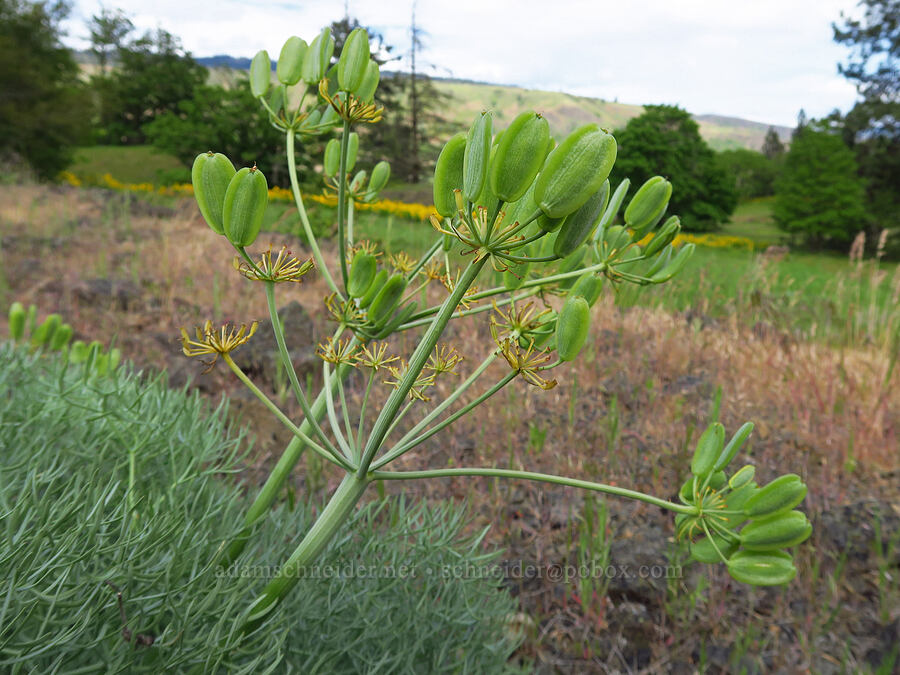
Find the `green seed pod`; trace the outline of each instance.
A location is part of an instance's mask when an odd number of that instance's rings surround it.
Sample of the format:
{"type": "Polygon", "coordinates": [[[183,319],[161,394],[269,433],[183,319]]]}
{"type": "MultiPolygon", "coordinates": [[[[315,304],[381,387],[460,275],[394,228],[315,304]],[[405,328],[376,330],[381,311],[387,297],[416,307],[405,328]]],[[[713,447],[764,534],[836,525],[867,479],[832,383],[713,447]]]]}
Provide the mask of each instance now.
{"type": "Polygon", "coordinates": [[[365,182],[367,176],[367,172],[364,170],[360,170],[353,178],[350,182],[350,190],[355,193],[360,191],[365,182]]]}
{"type": "Polygon", "coordinates": [[[643,254],[649,258],[653,256],[672,242],[681,230],[680,219],[676,216],[671,216],[663,225],[658,232],[656,232],[651,240],[647,245],[643,254]]]}
{"type": "Polygon", "coordinates": [[[590,322],[590,307],[587,301],[582,297],[570,296],[566,301],[559,315],[556,332],[557,338],[557,352],[561,361],[571,361],[575,359],[581,350],[587,338],[590,322]]]}
{"type": "Polygon", "coordinates": [[[580,276],[577,280],[570,291],[570,296],[582,297],[588,302],[589,306],[593,306],[601,294],[602,288],[602,277],[598,276],[591,272],[587,272],[580,276]]]}
{"type": "Polygon", "coordinates": [[[26,322],[27,332],[29,335],[33,334],[36,328],[36,324],[37,310],[36,306],[32,304],[29,307],[26,313],[26,322]]]}
{"type": "Polygon", "coordinates": [[[365,77],[370,57],[368,34],[366,28],[354,28],[346,38],[338,63],[337,73],[339,85],[341,89],[355,94],[365,77]]]}
{"type": "Polygon", "coordinates": [[[117,367],[120,361],[121,357],[121,352],[118,348],[114,348],[109,351],[108,356],[108,362],[109,370],[112,371],[117,367]]]}
{"type": "Polygon", "coordinates": [[[779,551],[759,552],[742,550],[737,552],[728,560],[727,565],[729,573],[735,580],[746,584],[758,586],[770,586],[786,584],[796,576],[796,569],[793,564],[792,558],[789,554],[779,551]]]}
{"type": "Polygon", "coordinates": [[[365,308],[369,307],[379,292],[383,287],[387,281],[388,277],[388,271],[383,269],[378,271],[373,281],[364,295],[360,298],[359,305],[361,308],[365,308]]]}
{"type": "Polygon", "coordinates": [[[716,545],[725,558],[726,562],[737,550],[739,545],[737,541],[714,532],[711,542],[709,537],[704,537],[696,542],[692,542],[690,546],[691,557],[696,561],[707,564],[715,564],[723,561],[716,549],[716,545]]]}
{"type": "Polygon", "coordinates": [[[683,270],[695,249],[694,243],[689,243],[683,245],[675,257],[663,268],[650,277],[651,282],[656,284],[666,282],[683,270]]]}
{"type": "Polygon", "coordinates": [[[672,193],[672,185],[667,180],[660,176],[655,176],[644,182],[630,202],[624,213],[625,223],[635,232],[635,236],[638,240],[657,223],[665,211],[672,193]]]}
{"type": "Polygon", "coordinates": [[[261,228],[268,200],[268,187],[265,177],[257,168],[244,168],[238,171],[230,181],[225,196],[223,214],[225,235],[233,245],[240,248],[251,245],[255,240],[261,228]]]}
{"type": "Polygon", "coordinates": [[[55,332],[49,345],[50,349],[54,351],[59,351],[68,344],[72,337],[73,333],[73,329],[71,325],[67,324],[62,324],[55,332]]]}
{"type": "Polygon", "coordinates": [[[747,501],[757,493],[759,489],[755,482],[751,481],[741,486],[726,493],[724,497],[725,510],[736,512],[723,516],[725,519],[723,523],[726,527],[735,528],[747,520],[742,510],[747,501]]]}
{"type": "Polygon", "coordinates": [[[476,202],[482,192],[486,179],[491,148],[492,128],[492,115],[488,112],[481,112],[475,119],[467,134],[463,163],[463,178],[462,187],[464,196],[471,202],[476,202]]]}
{"type": "Polygon", "coordinates": [[[251,62],[249,77],[251,92],[253,96],[257,98],[264,95],[268,92],[270,84],[271,68],[271,62],[267,51],[261,49],[254,57],[251,62]]]}
{"type": "MultiPolygon", "coordinates": [[[[283,113],[285,106],[285,92],[286,88],[285,85],[279,85],[274,87],[268,97],[268,104],[272,111],[276,113],[276,116],[283,113]]],[[[270,113],[270,118],[272,117],[270,113]]]]}
{"type": "Polygon", "coordinates": [[[724,448],[715,465],[715,470],[722,470],[730,463],[754,429],[754,425],[748,422],[741,426],[729,442],[724,448]]]}
{"type": "Polygon", "coordinates": [[[796,474],[786,474],[774,480],[761,489],[745,504],[743,509],[746,516],[756,519],[775,516],[789,511],[802,502],[807,492],[807,487],[796,474]]]}
{"type": "Polygon", "coordinates": [[[594,124],[588,124],[573,132],[549,155],[537,180],[535,191],[535,201],[547,215],[554,218],[564,216],[575,211],[600,189],[612,169],[616,156],[616,141],[612,136],[601,130],[594,124]]]}
{"type": "MultiPolygon", "coordinates": [[[[586,251],[586,247],[580,247],[572,253],[561,260],[557,272],[559,274],[564,274],[575,271],[581,268],[586,251]]],[[[572,276],[558,283],[561,289],[571,288],[577,280],[578,276],[572,276]]],[[[554,240],[548,238],[551,247],[555,246],[554,240]]]]}
{"type": "Polygon", "coordinates": [[[452,217],[457,211],[456,202],[453,191],[462,188],[463,182],[463,171],[466,146],[466,135],[459,133],[451,138],[445,145],[438,158],[435,167],[433,187],[433,195],[435,208],[442,217],[452,217]]]}
{"type": "Polygon", "coordinates": [[[350,132],[348,139],[348,151],[346,163],[346,170],[348,173],[354,169],[357,158],[359,145],[359,135],[355,132],[350,132]]]}
{"type": "Polygon", "coordinates": [[[9,331],[10,337],[13,341],[18,342],[24,337],[25,329],[26,312],[23,305],[19,302],[15,302],[10,306],[9,313],[9,331]]]}
{"type": "Polygon", "coordinates": [[[565,257],[582,245],[587,239],[595,226],[605,206],[609,196],[609,181],[604,181],[598,191],[591,196],[574,212],[567,217],[558,234],[554,243],[554,254],[559,257],[565,257]]]}
{"type": "Polygon", "coordinates": [[[333,106],[329,105],[324,106],[319,122],[319,126],[325,129],[336,126],[340,123],[340,118],[338,113],[333,106]]]}
{"type": "Polygon", "coordinates": [[[390,164],[386,161],[381,161],[373,168],[369,184],[369,190],[377,194],[387,185],[390,177],[390,164]]]}
{"type": "Polygon", "coordinates": [[[603,234],[602,247],[605,255],[608,260],[620,257],[623,251],[632,243],[630,234],[623,226],[617,225],[616,226],[608,227],[603,234]]]}
{"type": "Polygon", "coordinates": [[[303,63],[302,74],[303,81],[310,85],[317,84],[324,76],[334,51],[334,41],[329,28],[326,27],[312,42],[307,50],[303,63]]]}
{"type": "Polygon", "coordinates": [[[550,135],[547,120],[532,110],[519,115],[505,131],[497,145],[496,155],[490,167],[490,182],[493,193],[500,199],[506,202],[513,202],[519,199],[532,184],[544,161],[543,151],[547,146],[550,135]]]}
{"type": "Polygon", "coordinates": [[[691,471],[696,477],[704,478],[713,471],[716,460],[721,453],[725,440],[725,431],[722,423],[714,422],[702,434],[696,446],[691,465],[691,471]]]}
{"type": "Polygon", "coordinates": [[[223,211],[225,196],[229,183],[236,173],[235,168],[227,157],[220,153],[207,152],[197,156],[193,164],[191,173],[193,190],[196,201],[203,217],[212,230],[219,234],[224,234],[223,211]]]}
{"type": "Polygon", "coordinates": [[[672,253],[674,248],[671,244],[665,248],[656,258],[643,276],[651,278],[668,265],[672,258],[672,253]]]}
{"type": "Polygon", "coordinates": [[[718,490],[725,486],[727,482],[727,477],[724,471],[717,471],[711,474],[709,483],[709,487],[718,490]]]}
{"type": "Polygon", "coordinates": [[[742,529],[740,533],[742,546],[748,550],[761,551],[777,550],[794,546],[803,542],[809,537],[812,531],[812,527],[804,513],[797,511],[792,511],[760,521],[754,520],[742,529]]]}
{"type": "Polygon", "coordinates": [[[380,80],[380,71],[377,61],[370,60],[367,66],[365,75],[362,82],[356,90],[356,96],[365,103],[370,103],[372,102],[380,80]]]}
{"type": "MultiPolygon", "coordinates": [[[[477,200],[475,200],[475,205],[485,209],[488,214],[493,214],[497,209],[499,205],[499,199],[492,189],[489,180],[486,179],[483,184],[481,192],[477,200]]],[[[491,148],[487,171],[489,173],[497,148],[495,146],[491,148]]]]}
{"type": "Polygon", "coordinates": [[[348,278],[347,291],[350,297],[355,298],[359,298],[363,296],[371,286],[375,278],[377,271],[377,266],[375,256],[359,250],[355,255],[351,264],[348,278]]]}
{"type": "Polygon", "coordinates": [[[87,358],[88,354],[88,346],[82,341],[78,340],[73,343],[69,349],[69,361],[75,364],[84,362],[87,358]]]}
{"type": "Polygon", "coordinates": [[[390,277],[375,297],[368,311],[368,315],[371,321],[377,326],[387,319],[399,303],[408,283],[404,275],[396,274],[390,277]]]}
{"type": "Polygon", "coordinates": [[[731,477],[728,482],[730,488],[737,489],[751,482],[755,475],[755,467],[752,465],[745,465],[734,474],[731,477]]]}
{"type": "Polygon", "coordinates": [[[327,142],[324,154],[323,168],[324,174],[327,178],[331,178],[337,175],[339,171],[340,161],[340,141],[336,138],[332,138],[327,142]]]}
{"type": "Polygon", "coordinates": [[[308,46],[304,40],[296,36],[292,36],[288,38],[283,46],[276,64],[276,74],[279,81],[284,84],[289,86],[296,85],[301,79],[303,62],[308,46]]]}
{"type": "Polygon", "coordinates": [[[626,195],[630,184],[630,180],[626,178],[621,182],[612,195],[609,201],[608,205],[600,219],[597,230],[594,236],[594,240],[599,241],[604,233],[605,229],[613,222],[626,195]]]}
{"type": "Polygon", "coordinates": [[[61,317],[57,314],[51,314],[45,319],[43,323],[38,326],[36,330],[32,332],[30,342],[33,347],[41,347],[49,344],[52,340],[56,332],[59,328],[61,324],[61,317]]]}
{"type": "Polygon", "coordinates": [[[400,310],[396,311],[390,319],[386,322],[381,330],[375,333],[374,339],[382,339],[387,337],[396,331],[400,325],[408,320],[419,306],[414,302],[410,302],[400,310]]]}
{"type": "Polygon", "coordinates": [[[695,500],[694,489],[694,477],[690,476],[682,485],[679,491],[679,497],[684,504],[694,504],[695,500]]]}
{"type": "Polygon", "coordinates": [[[306,118],[301,121],[301,130],[305,133],[316,133],[318,132],[312,129],[319,124],[322,113],[322,108],[313,108],[308,114],[306,118]]]}

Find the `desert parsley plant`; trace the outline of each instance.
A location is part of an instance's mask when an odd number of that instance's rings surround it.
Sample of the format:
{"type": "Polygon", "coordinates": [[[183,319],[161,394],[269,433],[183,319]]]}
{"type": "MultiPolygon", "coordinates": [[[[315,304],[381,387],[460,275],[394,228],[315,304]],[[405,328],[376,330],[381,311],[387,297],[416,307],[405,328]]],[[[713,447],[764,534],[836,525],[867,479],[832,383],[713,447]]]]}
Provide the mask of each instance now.
{"type": "Polygon", "coordinates": [[[619,216],[629,188],[627,180],[612,190],[607,178],[617,157],[614,136],[590,123],[557,142],[541,114],[525,111],[497,133],[491,112],[477,114],[470,128],[449,140],[437,160],[434,177],[434,242],[419,259],[398,252],[386,259],[372,243],[353,238],[356,202],[372,202],[390,178],[387,163],[358,169],[358,125],[379,123],[384,113],[376,98],[379,73],[363,28],[351,32],[336,63],[331,64],[335,43],[327,28],[310,43],[293,36],[285,44],[277,63],[277,84],[272,85],[269,54],[259,52],[251,64],[250,85],[273,125],[284,131],[291,188],[313,258],[303,261],[284,251],[251,255],[267,204],[267,180],[255,166],[236,169],[224,155],[208,152],[197,156],[192,173],[196,199],[207,224],[235,247],[238,273],[263,287],[279,352],[304,418],[292,421],[241,370],[229,354],[250,339],[258,326],[206,326],[182,335],[185,355],[221,359],[295,436],[243,519],[244,528],[222,557],[223,565],[238,556],[270,509],[302,452],[307,449],[340,468],[345,475],[320,515],[286,557],[280,571],[236,620],[245,634],[262,626],[352,513],[373,481],[421,480],[451,476],[486,476],[553,483],[645,501],[676,513],[679,535],[690,539],[694,558],[707,563],[724,563],[735,580],[758,585],[786,584],[797,573],[787,549],[808,538],[811,528],[804,514],[794,510],[807,489],[795,475],[783,476],[764,487],[756,486],[751,465],[730,473],[730,463],[753,428],[746,424],[727,442],[723,426],[713,423],[700,438],[679,503],[628,489],[585,480],[513,469],[478,466],[397,471],[390,464],[454,423],[516,379],[543,390],[556,386],[555,369],[576,360],[588,337],[592,307],[604,284],[663,284],[682,271],[694,248],[690,243],[676,250],[673,242],[681,227],[677,215],[664,218],[673,187],[664,177],[653,177],[638,189],[619,216]],[[320,275],[331,292],[324,302],[337,328],[317,350],[322,362],[322,390],[315,395],[303,387],[295,374],[276,309],[276,288],[281,283],[299,283],[312,272],[320,275]],[[295,159],[295,143],[318,134],[332,134],[323,159],[325,179],[337,198],[337,261],[332,270],[323,256],[305,210],[295,159]],[[460,352],[442,339],[450,321],[477,316],[489,322],[493,345],[476,366],[464,374],[460,352]],[[352,371],[362,372],[367,383],[360,407],[350,406],[344,382],[352,371]],[[384,339],[405,331],[416,331],[412,353],[393,354],[384,339]],[[392,388],[370,428],[366,424],[372,389],[383,384],[392,388]],[[460,382],[447,397],[436,400],[434,383],[458,375],[460,382]],[[444,287],[444,301],[429,307],[421,290],[432,283],[444,287]],[[495,360],[508,365],[507,374],[492,382],[487,371],[495,360]],[[494,272],[502,274],[503,284],[482,288],[494,272]],[[413,408],[421,410],[419,422],[402,424],[413,408]],[[461,253],[465,265],[452,265],[450,252],[461,253]]]}

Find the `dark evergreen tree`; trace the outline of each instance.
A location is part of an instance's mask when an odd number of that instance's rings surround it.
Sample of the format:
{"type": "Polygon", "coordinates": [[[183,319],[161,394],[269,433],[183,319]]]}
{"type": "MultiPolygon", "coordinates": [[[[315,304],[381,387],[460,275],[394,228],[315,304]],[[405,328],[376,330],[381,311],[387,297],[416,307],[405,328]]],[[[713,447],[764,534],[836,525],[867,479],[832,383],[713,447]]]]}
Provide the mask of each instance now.
{"type": "Polygon", "coordinates": [[[134,26],[131,20],[119,9],[114,10],[103,7],[99,15],[94,15],[89,22],[88,27],[91,44],[91,50],[97,58],[101,76],[105,75],[108,67],[113,58],[117,56],[125,43],[125,39],[133,32],[134,26]]]}
{"type": "Polygon", "coordinates": [[[60,23],[68,13],[68,5],[58,2],[29,2],[25,0],[0,0],[0,155],[25,161],[40,178],[52,178],[70,162],[74,148],[86,138],[89,115],[89,99],[85,88],[79,84],[77,66],[70,51],[60,44],[60,23]]]}
{"type": "Polygon", "coordinates": [[[685,230],[702,231],[715,230],[730,217],[737,203],[734,179],[718,162],[715,154],[700,136],[698,125],[687,112],[675,106],[649,105],[641,115],[630,120],[625,128],[614,133],[619,145],[618,157],[610,179],[613,188],[626,177],[631,179],[632,195],[642,183],[654,175],[662,175],[673,183],[673,192],[667,213],[679,214],[685,230]]]}
{"type": "Polygon", "coordinates": [[[866,212],[863,205],[863,185],[857,174],[857,168],[853,153],[836,134],[807,126],[794,140],[786,156],[782,173],[776,184],[776,199],[774,209],[774,218],[779,227],[790,234],[795,241],[815,248],[840,246],[851,240],[866,225],[866,212]]]}
{"type": "Polygon", "coordinates": [[[762,148],[762,154],[771,161],[779,158],[785,153],[785,147],[774,127],[770,126],[765,137],[762,148]]]}
{"type": "Polygon", "coordinates": [[[845,117],[834,114],[831,119],[842,125],[843,140],[854,150],[861,176],[866,183],[866,205],[878,227],[900,227],[900,93],[900,0],[863,0],[860,4],[864,9],[861,19],[850,19],[842,14],[840,24],[833,25],[835,41],[852,49],[847,62],[839,65],[839,71],[855,84],[861,99],[845,117]]]}
{"type": "Polygon", "coordinates": [[[113,144],[139,144],[146,140],[143,127],[162,114],[177,111],[180,102],[192,99],[197,88],[204,84],[207,77],[207,69],[199,64],[182,48],[179,38],[159,28],[155,33],[149,33],[119,51],[119,64],[107,80],[99,85],[101,141],[113,144]]]}

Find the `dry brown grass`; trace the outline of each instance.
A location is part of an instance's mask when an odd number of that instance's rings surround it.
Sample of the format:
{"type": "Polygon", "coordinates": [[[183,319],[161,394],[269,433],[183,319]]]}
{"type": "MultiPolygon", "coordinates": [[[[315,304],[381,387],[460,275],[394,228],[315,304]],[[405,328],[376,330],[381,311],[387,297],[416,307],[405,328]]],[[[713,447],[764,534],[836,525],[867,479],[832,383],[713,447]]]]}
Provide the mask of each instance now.
{"type": "MultiPolygon", "coordinates": [[[[709,421],[717,386],[722,388],[721,420],[730,431],[749,419],[756,423],[756,434],[738,460],[756,463],[761,482],[788,471],[801,474],[811,488],[805,505],[813,519],[830,509],[865,498],[898,504],[900,388],[883,350],[865,347],[838,349],[741,328],[739,322],[644,309],[619,310],[607,298],[595,307],[592,340],[577,364],[557,370],[558,388],[545,393],[519,380],[456,425],[405,456],[397,468],[488,465],[521,467],[620,484],[671,497],[687,474],[692,442],[709,421]]],[[[6,302],[37,303],[42,314],[59,311],[81,339],[115,340],[125,356],[142,366],[188,368],[198,378],[202,365],[186,364],[177,341],[178,329],[211,318],[247,322],[268,316],[263,294],[231,269],[232,250],[202,222],[192,203],[155,207],[107,192],[27,186],[0,186],[0,222],[6,302]],[[138,297],[125,308],[114,302],[85,304],[78,289],[95,277],[131,283],[138,297]]],[[[720,570],[704,570],[661,589],[612,590],[607,598],[579,599],[576,587],[545,581],[511,580],[532,625],[523,653],[547,666],[573,672],[632,668],[625,645],[638,641],[646,652],[645,673],[696,661],[700,641],[769,653],[768,666],[794,670],[840,657],[844,638],[870,628],[824,622],[824,613],[835,605],[873,615],[876,601],[860,597],[860,584],[837,576],[839,551],[830,550],[826,534],[820,530],[800,557],[801,575],[785,594],[748,590],[730,584],[720,570]],[[629,604],[645,607],[647,620],[636,628],[622,617],[629,604]],[[715,581],[709,591],[695,593],[697,579],[715,581]],[[823,650],[821,640],[837,640],[834,650],[823,650]]],[[[506,547],[508,557],[543,564],[572,561],[583,496],[574,490],[481,479],[459,479],[386,486],[388,491],[469,500],[477,526],[493,525],[485,545],[506,547]]],[[[671,548],[671,518],[648,506],[611,502],[610,529],[625,545],[655,537],[671,548]]],[[[468,357],[465,366],[474,367],[491,346],[486,314],[452,326],[446,339],[468,357]]],[[[304,285],[279,289],[279,304],[296,299],[308,309],[321,335],[330,331],[322,304],[326,286],[314,273],[304,285]]],[[[272,464],[277,443],[287,438],[247,411],[259,435],[276,434],[257,454],[260,467],[272,464]]],[[[238,392],[222,367],[199,380],[206,390],[238,392]]],[[[391,344],[398,353],[409,353],[416,337],[404,334],[391,344]]],[[[506,365],[498,362],[486,373],[487,386],[504,373],[506,365]]],[[[357,400],[364,383],[359,376],[350,380],[351,400],[357,400]]],[[[262,243],[296,245],[284,236],[262,237],[262,243]]],[[[315,486],[298,475],[294,487],[307,492],[315,486]]],[[[446,393],[455,383],[445,378],[434,394],[446,393]]],[[[323,485],[334,484],[336,474],[325,471],[323,485]]],[[[326,243],[325,254],[333,259],[334,247],[326,243]]],[[[420,403],[411,419],[428,409],[420,403]]],[[[383,385],[375,398],[387,396],[383,385]]]]}

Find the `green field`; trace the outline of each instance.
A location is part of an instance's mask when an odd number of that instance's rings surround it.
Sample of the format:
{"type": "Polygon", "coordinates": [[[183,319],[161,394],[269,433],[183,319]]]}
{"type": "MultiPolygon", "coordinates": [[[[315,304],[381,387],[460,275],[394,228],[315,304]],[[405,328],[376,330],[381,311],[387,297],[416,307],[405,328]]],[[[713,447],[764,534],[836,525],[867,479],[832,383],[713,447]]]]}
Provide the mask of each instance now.
{"type": "Polygon", "coordinates": [[[185,182],[190,180],[190,171],[174,157],[151,146],[94,146],[81,148],[76,153],[74,161],[69,170],[82,181],[90,182],[107,173],[123,183],[157,183],[185,182]]]}
{"type": "MultiPolygon", "coordinates": [[[[759,253],[733,249],[698,247],[685,272],[663,287],[625,287],[617,293],[617,303],[623,306],[644,305],[716,319],[734,315],[750,325],[764,323],[809,337],[850,345],[858,340],[887,345],[897,320],[892,290],[898,267],[890,264],[852,266],[845,256],[792,252],[782,259],[768,259],[759,253]]],[[[156,182],[155,176],[180,168],[176,159],[147,147],[93,147],[80,150],[71,172],[85,181],[108,172],[120,181],[129,183],[156,182]]],[[[372,239],[388,253],[402,249],[414,255],[424,252],[433,240],[433,230],[428,223],[364,211],[356,213],[356,239],[372,239]]],[[[731,220],[721,229],[721,234],[746,238],[763,245],[782,242],[783,236],[772,220],[773,198],[762,198],[740,203],[731,220]]],[[[270,202],[263,229],[303,237],[299,218],[291,202],[270,202]]],[[[306,205],[317,236],[329,236],[336,226],[336,209],[310,202],[306,205]]],[[[429,186],[407,186],[409,194],[428,194],[429,186]]]]}

